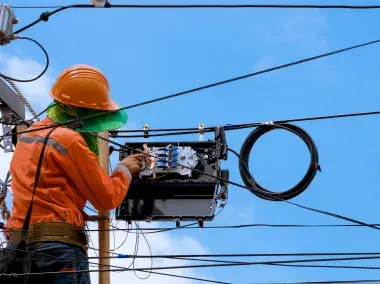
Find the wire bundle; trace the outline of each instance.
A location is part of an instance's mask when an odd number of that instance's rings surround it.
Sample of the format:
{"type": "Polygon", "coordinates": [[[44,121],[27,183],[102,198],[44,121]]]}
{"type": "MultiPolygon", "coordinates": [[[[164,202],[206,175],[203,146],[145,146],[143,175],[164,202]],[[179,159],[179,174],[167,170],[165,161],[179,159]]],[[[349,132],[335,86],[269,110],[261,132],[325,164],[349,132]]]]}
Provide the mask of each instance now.
{"type": "Polygon", "coordinates": [[[249,135],[244,142],[241,149],[239,161],[239,166],[240,174],[245,185],[252,190],[249,190],[257,196],[263,199],[274,201],[280,201],[292,199],[302,193],[310,184],[314,178],[318,170],[320,171],[318,152],[316,145],[308,133],[299,127],[294,125],[282,123],[283,124],[264,124],[254,129],[249,135]],[[300,182],[290,189],[282,192],[273,192],[266,189],[256,182],[249,170],[249,158],[254,145],[260,137],[266,133],[276,129],[282,129],[291,132],[301,138],[308,148],[311,156],[309,167],[304,177],[300,182]]]}

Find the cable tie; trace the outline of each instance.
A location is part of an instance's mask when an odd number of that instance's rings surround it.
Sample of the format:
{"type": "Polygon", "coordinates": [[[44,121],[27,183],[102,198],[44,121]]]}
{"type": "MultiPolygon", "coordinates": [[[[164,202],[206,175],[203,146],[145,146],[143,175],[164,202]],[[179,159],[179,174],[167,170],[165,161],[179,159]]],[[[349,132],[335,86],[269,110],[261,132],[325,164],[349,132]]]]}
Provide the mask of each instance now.
{"type": "Polygon", "coordinates": [[[234,124],[226,124],[223,126],[227,128],[230,127],[235,127],[238,125],[234,124]]]}
{"type": "Polygon", "coordinates": [[[41,18],[39,19],[45,22],[46,22],[48,21],[50,16],[50,12],[45,12],[41,14],[39,18],[41,18]]]}
{"type": "Polygon", "coordinates": [[[111,8],[112,6],[112,4],[107,0],[106,0],[104,6],[106,8],[111,8]]]}
{"type": "Polygon", "coordinates": [[[124,254],[117,254],[117,258],[128,258],[131,256],[124,254]]]}

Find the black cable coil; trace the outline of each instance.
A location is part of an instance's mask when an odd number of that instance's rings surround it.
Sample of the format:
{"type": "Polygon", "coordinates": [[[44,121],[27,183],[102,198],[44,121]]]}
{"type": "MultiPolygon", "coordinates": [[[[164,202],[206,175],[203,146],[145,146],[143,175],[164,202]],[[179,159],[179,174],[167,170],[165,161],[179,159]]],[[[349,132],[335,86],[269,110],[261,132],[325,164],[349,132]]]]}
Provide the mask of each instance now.
{"type": "Polygon", "coordinates": [[[283,123],[279,124],[264,124],[258,127],[253,131],[249,135],[244,142],[241,149],[239,163],[239,168],[242,179],[246,186],[252,189],[251,192],[259,197],[263,199],[274,201],[282,201],[291,199],[302,193],[310,184],[316,175],[317,171],[321,171],[318,161],[319,160],[317,148],[311,137],[302,129],[294,125],[283,123]],[[262,187],[255,181],[249,170],[249,159],[251,151],[254,145],[259,138],[266,133],[276,129],[283,129],[291,132],[301,138],[305,143],[309,150],[311,159],[310,162],[309,167],[305,175],[301,181],[291,189],[281,192],[272,192],[262,187]]]}

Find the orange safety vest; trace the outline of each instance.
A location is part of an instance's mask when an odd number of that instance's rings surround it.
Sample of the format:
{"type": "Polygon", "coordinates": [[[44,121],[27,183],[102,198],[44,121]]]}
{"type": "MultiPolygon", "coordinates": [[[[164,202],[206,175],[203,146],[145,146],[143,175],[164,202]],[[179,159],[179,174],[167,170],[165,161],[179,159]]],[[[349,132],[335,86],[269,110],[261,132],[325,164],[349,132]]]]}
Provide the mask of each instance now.
{"type": "MultiPolygon", "coordinates": [[[[126,195],[132,178],[128,169],[120,163],[110,176],[104,172],[99,163],[98,158],[94,153],[90,151],[83,138],[79,133],[63,127],[59,127],[52,132],[48,140],[42,164],[41,173],[34,200],[30,225],[45,222],[63,222],[72,224],[79,229],[83,229],[88,217],[83,211],[87,200],[98,210],[112,210],[120,204],[126,195]]],[[[25,133],[19,138],[10,166],[12,178],[11,186],[14,195],[11,218],[7,222],[4,232],[21,228],[31,200],[37,165],[45,137],[50,129],[45,129],[33,132],[25,133]]],[[[39,122],[34,123],[29,129],[39,128],[53,124],[52,120],[47,118],[39,122]]]]}

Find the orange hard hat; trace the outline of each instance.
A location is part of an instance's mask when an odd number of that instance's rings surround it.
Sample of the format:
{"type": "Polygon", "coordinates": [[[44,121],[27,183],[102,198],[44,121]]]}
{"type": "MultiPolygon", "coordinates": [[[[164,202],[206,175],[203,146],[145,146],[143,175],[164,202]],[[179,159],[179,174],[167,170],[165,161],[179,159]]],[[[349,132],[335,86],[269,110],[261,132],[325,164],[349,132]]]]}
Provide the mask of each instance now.
{"type": "Polygon", "coordinates": [[[110,98],[110,92],[108,80],[106,78],[100,70],[92,66],[84,64],[78,64],[70,67],[61,72],[50,91],[50,95],[56,100],[64,104],[85,108],[103,110],[115,110],[119,109],[118,105],[110,98]]]}

